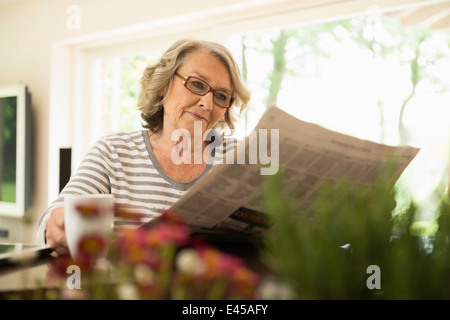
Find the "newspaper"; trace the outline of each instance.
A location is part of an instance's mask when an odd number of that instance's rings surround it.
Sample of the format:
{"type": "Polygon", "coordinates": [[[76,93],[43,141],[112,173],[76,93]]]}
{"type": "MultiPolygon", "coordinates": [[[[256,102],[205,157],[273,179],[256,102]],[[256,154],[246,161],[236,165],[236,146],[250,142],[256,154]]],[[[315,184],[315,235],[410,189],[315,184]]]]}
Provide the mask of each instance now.
{"type": "Polygon", "coordinates": [[[276,107],[271,107],[266,111],[253,131],[246,139],[240,142],[232,155],[226,159],[235,159],[234,163],[227,161],[216,166],[210,173],[195,184],[171,209],[183,218],[193,231],[204,233],[225,233],[236,232],[248,234],[257,234],[271,227],[271,223],[265,207],[262,184],[266,176],[272,174],[282,174],[282,195],[296,204],[298,211],[308,212],[323,181],[337,180],[346,177],[359,186],[368,186],[374,183],[387,159],[393,156],[395,171],[392,177],[393,184],[416,155],[420,149],[407,146],[396,147],[375,143],[332,131],[318,125],[300,120],[276,107]],[[247,150],[246,155],[239,160],[238,150],[247,150]]]}

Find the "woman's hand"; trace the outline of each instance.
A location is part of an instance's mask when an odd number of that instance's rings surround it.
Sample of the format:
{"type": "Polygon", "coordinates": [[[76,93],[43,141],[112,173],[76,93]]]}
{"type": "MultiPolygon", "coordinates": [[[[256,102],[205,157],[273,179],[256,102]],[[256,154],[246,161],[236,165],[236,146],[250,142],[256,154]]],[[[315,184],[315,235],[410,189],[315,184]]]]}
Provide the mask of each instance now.
{"type": "Polygon", "coordinates": [[[50,214],[50,218],[46,221],[46,242],[54,251],[54,255],[58,256],[65,255],[69,254],[65,231],[64,220],[64,207],[59,207],[52,210],[50,214]]]}

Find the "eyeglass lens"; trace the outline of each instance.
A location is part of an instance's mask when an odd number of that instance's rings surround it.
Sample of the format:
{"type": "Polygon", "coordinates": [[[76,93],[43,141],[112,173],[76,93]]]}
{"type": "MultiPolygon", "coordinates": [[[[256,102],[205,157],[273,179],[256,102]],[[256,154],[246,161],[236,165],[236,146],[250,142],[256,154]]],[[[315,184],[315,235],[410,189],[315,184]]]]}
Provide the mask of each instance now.
{"type": "Polygon", "coordinates": [[[213,91],[213,96],[214,102],[218,105],[222,107],[227,108],[231,106],[232,98],[228,93],[220,91],[216,91],[211,88],[207,83],[197,78],[193,77],[188,77],[185,83],[186,88],[192,92],[199,95],[206,95],[208,92],[213,91]]]}

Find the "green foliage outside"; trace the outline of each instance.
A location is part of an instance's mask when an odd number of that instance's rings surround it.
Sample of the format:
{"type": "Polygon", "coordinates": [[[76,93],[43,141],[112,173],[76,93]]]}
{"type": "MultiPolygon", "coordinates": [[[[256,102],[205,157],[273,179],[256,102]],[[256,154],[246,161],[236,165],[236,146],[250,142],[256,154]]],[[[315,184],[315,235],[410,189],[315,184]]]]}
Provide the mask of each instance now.
{"type": "Polygon", "coordinates": [[[154,62],[159,52],[155,52],[152,54],[146,54],[131,56],[117,57],[113,59],[108,59],[103,62],[103,71],[104,91],[103,98],[105,126],[105,132],[116,131],[128,132],[136,130],[142,129],[140,118],[140,113],[137,109],[137,101],[140,89],[140,80],[145,69],[148,65],[154,62]],[[112,110],[111,106],[116,103],[119,103],[118,110],[112,110]],[[112,122],[114,118],[118,118],[115,126],[112,122]],[[121,85],[114,87],[115,80],[121,85]]]}
{"type": "Polygon", "coordinates": [[[12,97],[8,98],[1,98],[0,105],[1,103],[0,114],[0,160],[0,181],[4,180],[15,181],[16,150],[16,120],[17,115],[16,104],[16,98],[12,97]]]}
{"type": "Polygon", "coordinates": [[[15,182],[11,182],[13,183],[3,181],[2,184],[1,189],[0,200],[2,201],[9,202],[13,202],[13,204],[16,200],[16,193],[15,182]]]}
{"type": "Polygon", "coordinates": [[[272,176],[266,183],[265,194],[270,213],[274,221],[274,226],[265,237],[264,248],[261,255],[269,268],[294,290],[297,299],[450,299],[450,288],[447,284],[450,280],[450,204],[447,194],[442,198],[436,223],[439,227],[432,238],[419,237],[415,232],[414,217],[416,208],[413,202],[406,211],[396,212],[393,208],[393,194],[385,179],[390,174],[381,177],[377,185],[369,189],[354,188],[350,183],[343,181],[337,185],[323,185],[321,194],[317,199],[312,216],[302,212],[294,212],[287,201],[281,195],[280,176],[272,176]],[[370,265],[379,267],[380,287],[370,289],[370,265]]]}
{"type": "Polygon", "coordinates": [[[131,124],[136,123],[136,118],[140,119],[140,114],[136,109],[137,98],[140,90],[140,82],[138,81],[142,76],[143,70],[151,63],[152,59],[151,57],[143,56],[136,56],[129,59],[122,59],[121,63],[124,70],[128,70],[128,72],[121,72],[121,83],[123,83],[121,91],[121,101],[120,112],[121,116],[120,125],[121,123],[120,131],[134,131],[136,126],[131,124]]]}
{"type": "Polygon", "coordinates": [[[16,104],[16,97],[6,97],[4,98],[0,98],[0,201],[15,202],[16,192],[15,188],[16,170],[16,119],[17,115],[16,104]]]}

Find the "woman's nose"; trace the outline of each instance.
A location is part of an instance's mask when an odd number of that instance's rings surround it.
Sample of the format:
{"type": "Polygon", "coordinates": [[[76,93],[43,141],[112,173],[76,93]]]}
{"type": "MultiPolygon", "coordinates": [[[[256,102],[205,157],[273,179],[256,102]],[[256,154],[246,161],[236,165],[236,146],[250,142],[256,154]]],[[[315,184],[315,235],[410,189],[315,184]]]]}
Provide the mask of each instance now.
{"type": "Polygon", "coordinates": [[[212,110],[214,103],[213,98],[214,100],[213,94],[212,92],[208,92],[206,95],[202,96],[201,95],[201,100],[200,102],[202,107],[206,110],[212,110]]]}

